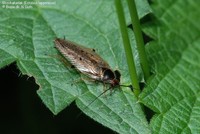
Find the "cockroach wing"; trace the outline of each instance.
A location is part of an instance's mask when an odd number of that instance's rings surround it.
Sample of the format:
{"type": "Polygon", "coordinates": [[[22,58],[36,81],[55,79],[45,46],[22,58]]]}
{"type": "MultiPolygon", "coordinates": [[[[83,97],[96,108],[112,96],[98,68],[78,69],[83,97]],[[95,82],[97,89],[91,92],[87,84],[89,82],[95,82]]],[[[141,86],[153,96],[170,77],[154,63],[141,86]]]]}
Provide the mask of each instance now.
{"type": "Polygon", "coordinates": [[[103,76],[102,68],[110,68],[108,64],[97,54],[91,49],[81,46],[70,41],[65,40],[61,39],[55,39],[55,42],[54,40],[57,49],[62,53],[65,58],[71,62],[71,64],[75,66],[75,68],[84,74],[92,78],[100,81],[103,76]]]}

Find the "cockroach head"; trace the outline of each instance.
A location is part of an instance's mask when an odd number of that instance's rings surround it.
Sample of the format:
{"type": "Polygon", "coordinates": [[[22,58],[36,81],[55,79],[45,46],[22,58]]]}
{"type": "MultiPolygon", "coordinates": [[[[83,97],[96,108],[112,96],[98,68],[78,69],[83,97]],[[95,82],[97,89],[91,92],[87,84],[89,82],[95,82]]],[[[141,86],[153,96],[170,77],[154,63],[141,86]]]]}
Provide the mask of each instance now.
{"type": "Polygon", "coordinates": [[[112,70],[105,68],[103,70],[103,81],[106,81],[115,79],[115,75],[112,70]]]}
{"type": "Polygon", "coordinates": [[[117,72],[117,70],[113,72],[112,70],[107,68],[103,68],[103,77],[102,81],[106,83],[109,83],[113,86],[119,85],[120,81],[120,78],[121,74],[120,74],[118,70],[117,72]]]}

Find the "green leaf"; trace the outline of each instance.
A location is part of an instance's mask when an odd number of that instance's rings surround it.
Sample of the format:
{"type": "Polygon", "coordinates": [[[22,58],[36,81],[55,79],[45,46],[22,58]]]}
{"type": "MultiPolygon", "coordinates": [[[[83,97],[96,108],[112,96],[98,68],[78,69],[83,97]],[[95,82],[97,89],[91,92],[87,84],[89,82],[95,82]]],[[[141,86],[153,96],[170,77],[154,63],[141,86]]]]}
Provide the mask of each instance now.
{"type": "Polygon", "coordinates": [[[177,1],[169,0],[166,1],[158,0],[152,4],[154,14],[157,21],[152,22],[144,25],[144,31],[149,35],[155,39],[155,41],[149,43],[146,50],[149,56],[149,59],[154,75],[148,83],[142,94],[140,96],[140,101],[157,113],[153,118],[150,123],[153,133],[199,133],[200,131],[200,83],[200,24],[200,9],[198,5],[200,5],[200,1],[196,0],[177,1]]]}
{"type": "MultiPolygon", "coordinates": [[[[29,9],[12,9],[0,8],[0,63],[0,67],[3,67],[15,61],[20,71],[24,74],[34,77],[40,88],[37,92],[44,103],[54,114],[58,114],[62,110],[68,106],[72,101],[76,100],[77,105],[89,116],[95,120],[117,132],[122,133],[150,133],[150,131],[144,114],[141,109],[139,104],[130,89],[126,88],[114,89],[115,91],[112,95],[106,94],[105,97],[101,96],[92,104],[85,109],[85,107],[99,95],[103,92],[103,85],[99,83],[90,82],[86,80],[80,80],[81,76],[76,70],[66,67],[62,61],[54,57],[60,53],[54,48],[53,40],[57,37],[62,38],[65,36],[65,38],[87,47],[96,49],[96,52],[101,55],[103,59],[109,63],[112,68],[120,71],[122,75],[121,82],[123,84],[130,84],[129,75],[126,62],[119,30],[117,16],[115,12],[114,0],[83,0],[79,1],[69,0],[60,0],[52,5],[41,5],[35,4],[29,9]]],[[[140,18],[150,12],[150,10],[146,0],[140,1],[137,4],[140,18]]],[[[126,11],[127,22],[130,20],[126,11]]],[[[142,80],[142,75],[139,71],[138,73],[142,80]]],[[[3,3],[1,3],[0,7],[3,7],[3,3]]],[[[132,38],[133,46],[134,44],[134,39],[132,38]]],[[[127,7],[125,10],[128,11],[127,7]]]]}

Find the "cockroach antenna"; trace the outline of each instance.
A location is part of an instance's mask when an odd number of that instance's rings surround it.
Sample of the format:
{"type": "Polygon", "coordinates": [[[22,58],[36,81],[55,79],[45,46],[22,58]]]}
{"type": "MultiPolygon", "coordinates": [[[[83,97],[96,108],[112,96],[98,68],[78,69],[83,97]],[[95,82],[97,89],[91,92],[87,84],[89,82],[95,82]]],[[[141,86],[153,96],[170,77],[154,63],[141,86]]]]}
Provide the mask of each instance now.
{"type": "Polygon", "coordinates": [[[93,100],[81,110],[81,111],[77,116],[76,118],[78,119],[80,116],[81,114],[82,116],[83,111],[86,109],[100,97],[109,90],[111,89],[111,87],[107,89],[100,94],[93,100]]]}
{"type": "MultiPolygon", "coordinates": [[[[78,119],[85,109],[86,109],[100,97],[104,94],[109,90],[114,87],[111,87],[105,90],[100,94],[86,106],[85,106],[77,116],[76,118],[78,119]]],[[[133,92],[133,86],[131,85],[117,85],[123,87],[129,87],[133,92]]]]}

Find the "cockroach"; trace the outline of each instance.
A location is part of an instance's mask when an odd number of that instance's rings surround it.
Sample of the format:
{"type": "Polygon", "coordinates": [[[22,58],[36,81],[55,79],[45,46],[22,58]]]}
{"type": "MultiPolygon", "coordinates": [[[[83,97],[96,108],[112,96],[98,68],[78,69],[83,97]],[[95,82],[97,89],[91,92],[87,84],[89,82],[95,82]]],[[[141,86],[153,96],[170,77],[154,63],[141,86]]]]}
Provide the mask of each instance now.
{"type": "Polygon", "coordinates": [[[80,72],[84,74],[90,78],[97,81],[101,82],[104,84],[108,84],[110,85],[109,89],[106,90],[95,99],[90,104],[93,102],[104,93],[110,89],[112,89],[117,86],[131,87],[132,86],[120,85],[120,79],[121,75],[119,71],[117,70],[113,71],[107,62],[100,57],[95,51],[94,49],[87,48],[83,46],[77,44],[71,41],[63,39],[57,38],[54,40],[55,46],[62,55],[80,72]]]}

